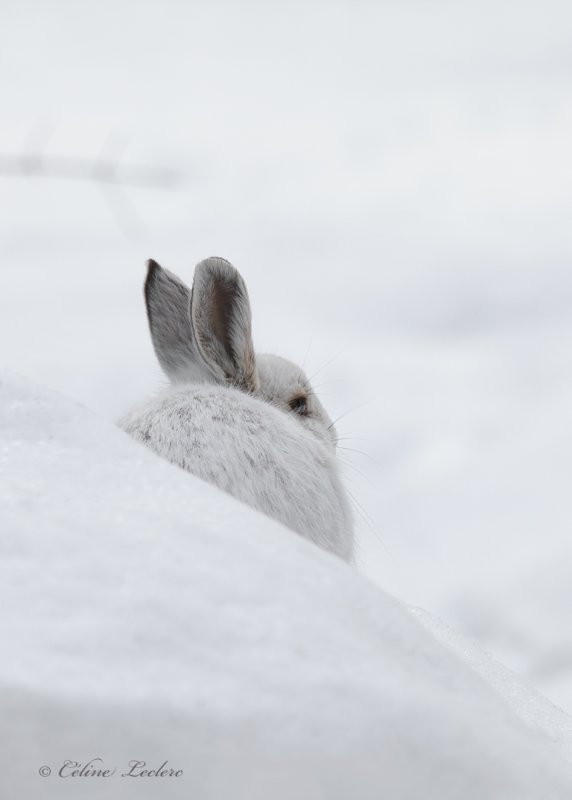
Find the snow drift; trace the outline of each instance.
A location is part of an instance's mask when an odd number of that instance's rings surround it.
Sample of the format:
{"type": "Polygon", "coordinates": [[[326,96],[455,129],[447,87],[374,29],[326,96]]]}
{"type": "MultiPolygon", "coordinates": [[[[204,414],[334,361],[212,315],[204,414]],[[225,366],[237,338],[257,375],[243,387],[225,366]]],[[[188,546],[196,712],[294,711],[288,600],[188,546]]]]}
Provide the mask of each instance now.
{"type": "Polygon", "coordinates": [[[572,739],[570,718],[430,620],[423,627],[417,615],[361,577],[353,569],[223,493],[159,459],[112,426],[76,404],[9,373],[0,374],[1,519],[0,606],[3,657],[0,664],[0,735],[3,745],[2,796],[45,798],[80,797],[291,798],[495,798],[569,798],[572,794],[572,770],[566,758],[572,739]],[[83,764],[97,757],[113,774],[108,777],[60,777],[57,772],[68,759],[83,764]],[[184,771],[179,777],[121,777],[133,760],[184,771]]]}

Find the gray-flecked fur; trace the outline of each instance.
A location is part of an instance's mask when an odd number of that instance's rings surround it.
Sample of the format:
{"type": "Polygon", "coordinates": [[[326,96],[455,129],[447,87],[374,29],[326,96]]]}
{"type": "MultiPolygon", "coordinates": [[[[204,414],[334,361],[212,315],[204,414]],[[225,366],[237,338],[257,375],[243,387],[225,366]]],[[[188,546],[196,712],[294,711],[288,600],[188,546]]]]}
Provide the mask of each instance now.
{"type": "Polygon", "coordinates": [[[255,355],[251,335],[251,316],[247,290],[239,273],[225,259],[209,258],[197,265],[192,293],[176,276],[150,261],[145,293],[151,335],[158,359],[172,383],[170,388],[133,410],[119,423],[123,429],[169,461],[214,484],[249,505],[265,513],[324,548],[350,561],[353,557],[353,526],[348,500],[339,476],[335,453],[336,435],[331,421],[300,368],[285,359],[271,355],[255,355]],[[303,410],[291,410],[297,398],[303,398],[303,410]]]}

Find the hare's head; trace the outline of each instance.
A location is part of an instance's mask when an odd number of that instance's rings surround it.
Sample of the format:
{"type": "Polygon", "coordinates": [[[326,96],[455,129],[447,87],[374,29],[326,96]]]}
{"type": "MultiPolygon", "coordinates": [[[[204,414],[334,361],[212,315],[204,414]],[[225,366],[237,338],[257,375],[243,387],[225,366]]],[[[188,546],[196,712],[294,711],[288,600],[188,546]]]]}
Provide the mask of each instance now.
{"type": "Polygon", "coordinates": [[[212,257],[197,264],[191,291],[177,276],[149,260],[145,291],[146,306],[153,345],[162,368],[173,384],[192,383],[208,383],[228,386],[252,395],[292,416],[321,440],[332,446],[336,445],[336,434],[332,422],[314,392],[300,367],[278,356],[254,354],[251,332],[251,310],[245,283],[236,269],[225,259],[212,257]]]}

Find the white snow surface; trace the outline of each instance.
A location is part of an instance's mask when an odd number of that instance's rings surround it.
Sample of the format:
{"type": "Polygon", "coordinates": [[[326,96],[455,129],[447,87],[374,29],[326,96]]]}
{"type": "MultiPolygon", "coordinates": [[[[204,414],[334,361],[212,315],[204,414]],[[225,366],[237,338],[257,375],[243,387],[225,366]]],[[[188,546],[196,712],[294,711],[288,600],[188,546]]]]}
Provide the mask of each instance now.
{"type": "Polygon", "coordinates": [[[211,486],[161,460],[106,421],[72,401],[6,371],[0,374],[1,534],[0,579],[1,638],[0,683],[3,797],[58,798],[64,797],[299,798],[411,798],[524,800],[570,798],[572,791],[572,719],[428,616],[408,609],[344,563],[211,486]],[[83,762],[96,757],[119,772],[107,778],[59,778],[56,771],[67,758],[83,762]],[[119,773],[133,759],[185,770],[179,778],[121,778],[119,773]],[[50,778],[38,775],[42,765],[53,769],[50,778]]]}

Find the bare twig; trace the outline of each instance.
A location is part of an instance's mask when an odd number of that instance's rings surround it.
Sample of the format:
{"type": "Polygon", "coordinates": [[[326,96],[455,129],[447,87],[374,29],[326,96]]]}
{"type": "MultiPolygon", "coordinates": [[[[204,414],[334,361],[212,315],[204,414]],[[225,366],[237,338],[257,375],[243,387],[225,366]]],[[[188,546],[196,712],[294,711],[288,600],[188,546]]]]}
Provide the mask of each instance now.
{"type": "Polygon", "coordinates": [[[127,187],[167,190],[175,189],[184,182],[184,177],[179,170],[131,165],[122,166],[123,155],[129,140],[116,131],[111,131],[104,143],[98,156],[93,158],[66,156],[46,155],[46,148],[54,130],[54,124],[48,120],[41,120],[31,130],[20,155],[0,154],[0,178],[45,178],[92,182],[99,185],[105,201],[125,236],[130,239],[138,238],[145,229],[127,192],[127,187]]]}
{"type": "Polygon", "coordinates": [[[45,156],[42,152],[34,153],[29,152],[18,156],[0,154],[0,177],[40,177],[71,180],[82,180],[95,181],[111,184],[143,188],[164,189],[173,189],[183,183],[183,177],[179,171],[162,168],[130,165],[121,167],[118,160],[98,158],[94,159],[66,156],[45,156]]]}

